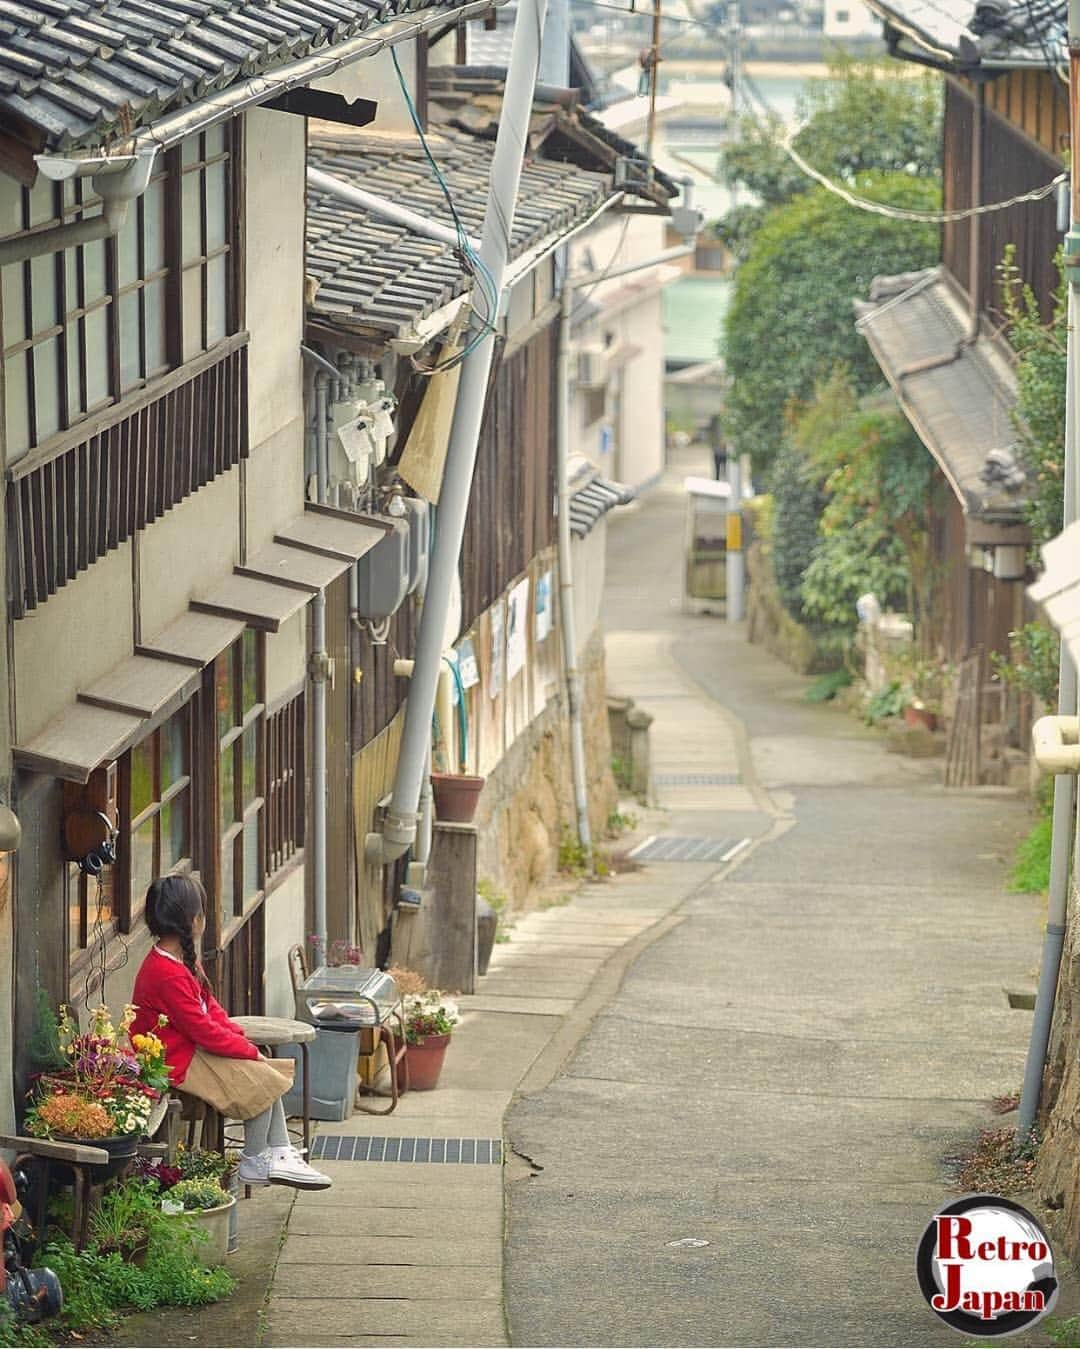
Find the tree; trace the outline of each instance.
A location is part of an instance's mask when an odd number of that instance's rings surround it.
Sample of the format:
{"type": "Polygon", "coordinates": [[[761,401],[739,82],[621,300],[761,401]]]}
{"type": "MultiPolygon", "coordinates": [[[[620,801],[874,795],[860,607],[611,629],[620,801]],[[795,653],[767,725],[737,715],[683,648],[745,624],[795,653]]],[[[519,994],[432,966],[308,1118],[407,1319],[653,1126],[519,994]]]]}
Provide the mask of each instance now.
{"type": "Polygon", "coordinates": [[[818,537],[800,583],[801,610],[809,620],[828,626],[851,628],[855,623],[855,602],[862,593],[873,592],[884,604],[908,609],[919,637],[927,634],[934,578],[928,524],[936,481],[931,456],[890,398],[887,402],[861,403],[848,371],[839,366],[827,379],[817,385],[813,400],[792,420],[791,443],[817,476],[826,500],[818,524],[818,537]]]}
{"type": "MultiPolygon", "coordinates": [[[[754,236],[748,257],[736,273],[734,298],[726,319],[725,349],[730,386],[725,417],[727,434],[739,451],[750,453],[758,469],[767,467],[785,437],[785,409],[791,400],[810,400],[816,383],[840,364],[847,366],[856,393],[863,393],[881,381],[880,373],[863,338],[855,331],[851,300],[867,294],[874,275],[921,269],[934,263],[938,255],[937,227],[888,218],[856,209],[822,188],[816,188],[773,210],[754,236]]],[[[860,192],[874,200],[914,209],[935,210],[940,202],[935,182],[892,174],[859,181],[860,192]]]]}

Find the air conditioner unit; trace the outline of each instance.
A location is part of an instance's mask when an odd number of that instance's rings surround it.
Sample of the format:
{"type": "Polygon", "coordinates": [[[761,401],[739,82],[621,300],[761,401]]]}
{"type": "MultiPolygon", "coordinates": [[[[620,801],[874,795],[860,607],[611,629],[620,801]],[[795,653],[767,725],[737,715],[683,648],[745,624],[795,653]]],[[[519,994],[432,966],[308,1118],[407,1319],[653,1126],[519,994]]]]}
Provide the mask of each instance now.
{"type": "Polygon", "coordinates": [[[588,348],[577,351],[577,383],[583,388],[599,388],[604,386],[608,379],[608,361],[604,350],[596,348],[588,348]]]}

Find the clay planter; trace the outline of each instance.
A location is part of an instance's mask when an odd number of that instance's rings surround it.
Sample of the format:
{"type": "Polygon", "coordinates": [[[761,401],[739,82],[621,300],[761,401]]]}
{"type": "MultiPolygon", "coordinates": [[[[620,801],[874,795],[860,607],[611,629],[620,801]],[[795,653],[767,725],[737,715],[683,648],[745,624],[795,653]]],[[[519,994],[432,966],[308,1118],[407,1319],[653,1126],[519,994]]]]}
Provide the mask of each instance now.
{"type": "Polygon", "coordinates": [[[470,823],[474,816],[479,796],[485,781],[484,777],[470,775],[434,773],[430,775],[437,820],[447,823],[470,823]]]}
{"type": "MultiPolygon", "coordinates": [[[[409,1090],[432,1090],[437,1086],[451,1035],[447,1034],[430,1035],[417,1044],[408,1044],[406,1048],[406,1059],[408,1071],[407,1085],[409,1090]]],[[[406,1090],[405,1062],[398,1066],[398,1091],[406,1090]]]]}
{"type": "Polygon", "coordinates": [[[937,727],[937,717],[935,713],[925,708],[918,708],[910,705],[905,708],[903,713],[905,724],[912,728],[923,728],[931,732],[935,731],[937,727]]]}

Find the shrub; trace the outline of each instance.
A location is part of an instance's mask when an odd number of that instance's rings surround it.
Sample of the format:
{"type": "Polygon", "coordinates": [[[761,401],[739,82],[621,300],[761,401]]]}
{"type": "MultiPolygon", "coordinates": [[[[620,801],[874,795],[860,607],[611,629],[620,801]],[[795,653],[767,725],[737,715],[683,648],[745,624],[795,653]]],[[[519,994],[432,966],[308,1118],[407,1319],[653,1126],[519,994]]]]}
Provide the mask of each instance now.
{"type": "Polygon", "coordinates": [[[186,1211],[206,1210],[219,1207],[225,1202],[226,1197],[218,1180],[205,1177],[181,1180],[168,1191],[168,1198],[174,1202],[182,1203],[186,1211]]]}

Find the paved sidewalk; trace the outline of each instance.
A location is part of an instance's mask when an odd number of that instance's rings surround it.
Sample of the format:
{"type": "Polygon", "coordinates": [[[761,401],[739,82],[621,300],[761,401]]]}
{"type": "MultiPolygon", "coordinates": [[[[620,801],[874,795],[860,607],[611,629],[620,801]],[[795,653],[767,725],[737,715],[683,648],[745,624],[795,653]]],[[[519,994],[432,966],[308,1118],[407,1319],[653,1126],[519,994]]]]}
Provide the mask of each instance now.
{"type": "Polygon", "coordinates": [[[620,958],[633,950],[716,866],[686,867],[676,888],[664,877],[639,873],[584,887],[570,903],[534,912],[514,924],[510,942],[498,945],[479,994],[458,999],[463,1016],[450,1048],[439,1088],[432,1093],[408,1093],[392,1116],[357,1115],[341,1124],[320,1124],[319,1135],[343,1139],[338,1148],[353,1151],[355,1137],[369,1154],[381,1158],[425,1150],[423,1140],[480,1140],[480,1152],[492,1162],[318,1161],[335,1181],[331,1192],[298,1195],[291,1213],[266,1310],[262,1343],[270,1345],[507,1345],[502,1301],[503,1168],[500,1164],[503,1117],[516,1087],[533,1070],[546,1080],[580,1035],[574,1019],[590,1014],[588,996],[610,997],[621,971],[620,958]],[[611,984],[597,995],[593,981],[606,974],[611,984]]]}

